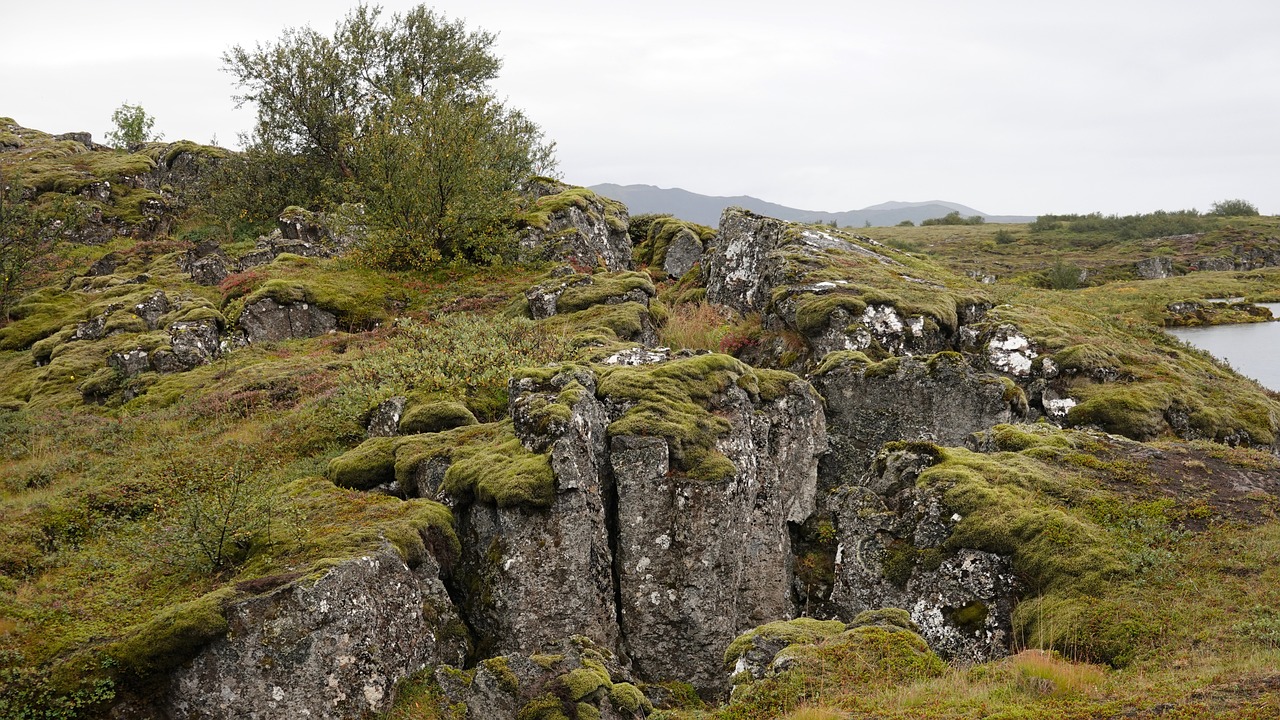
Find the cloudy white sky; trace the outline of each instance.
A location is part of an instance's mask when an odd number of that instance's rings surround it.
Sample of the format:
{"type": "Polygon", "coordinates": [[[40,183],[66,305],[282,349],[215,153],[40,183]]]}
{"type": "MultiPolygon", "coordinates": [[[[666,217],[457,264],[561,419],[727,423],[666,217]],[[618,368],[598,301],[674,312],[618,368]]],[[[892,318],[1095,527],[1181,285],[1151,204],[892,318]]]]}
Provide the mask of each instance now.
{"type": "MultiPolygon", "coordinates": [[[[582,0],[437,0],[432,7],[499,35],[497,50],[506,63],[496,88],[555,139],[562,172],[570,183],[643,183],[715,195],[746,194],[804,209],[842,211],[890,200],[951,200],[991,213],[1126,212],[1208,207],[1216,200],[1244,197],[1268,214],[1280,214],[1280,4],[1270,0],[1152,0],[843,2],[726,0],[652,0],[629,4],[582,0]]],[[[86,129],[99,138],[110,128],[110,112],[125,101],[145,106],[167,138],[231,144],[252,125],[252,108],[234,110],[232,78],[221,70],[220,54],[232,45],[273,41],[285,27],[308,24],[327,33],[354,3],[348,0],[225,0],[221,2],[64,0],[58,3],[8,3],[0,15],[0,115],[52,133],[86,129]]],[[[405,10],[416,2],[381,2],[388,11],[405,10]]]]}

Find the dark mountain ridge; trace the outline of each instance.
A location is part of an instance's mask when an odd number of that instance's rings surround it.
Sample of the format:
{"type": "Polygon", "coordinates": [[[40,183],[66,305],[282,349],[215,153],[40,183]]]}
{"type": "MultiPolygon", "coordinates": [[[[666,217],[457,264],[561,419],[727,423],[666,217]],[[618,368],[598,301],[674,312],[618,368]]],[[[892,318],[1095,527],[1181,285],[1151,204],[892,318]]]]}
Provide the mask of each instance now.
{"type": "Polygon", "coordinates": [[[622,185],[606,183],[590,186],[596,193],[624,202],[633,213],[669,213],[686,220],[712,226],[718,223],[725,207],[736,206],[786,221],[829,223],[833,220],[843,227],[892,226],[908,220],[917,224],[926,219],[939,218],[956,211],[967,218],[978,214],[991,223],[1018,223],[1034,221],[1035,216],[993,215],[958,203],[936,200],[917,202],[890,201],[855,210],[837,212],[797,209],[749,196],[708,196],[677,188],[663,188],[642,184],[622,185]]]}

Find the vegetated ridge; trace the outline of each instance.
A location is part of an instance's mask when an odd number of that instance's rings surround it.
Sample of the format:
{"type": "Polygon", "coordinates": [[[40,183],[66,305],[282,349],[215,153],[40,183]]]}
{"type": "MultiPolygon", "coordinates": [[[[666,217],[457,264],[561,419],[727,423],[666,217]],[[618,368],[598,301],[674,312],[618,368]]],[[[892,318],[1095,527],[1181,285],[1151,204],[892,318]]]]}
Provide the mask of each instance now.
{"type": "Polygon", "coordinates": [[[1033,223],[842,230],[729,208],[710,226],[668,215],[632,214],[623,204],[549,178],[523,179],[499,233],[476,235],[449,260],[380,234],[378,207],[280,208],[267,223],[221,214],[243,155],[183,141],[108,149],[83,133],[51,135],[0,117],[3,233],[16,281],[6,286],[0,346],[0,717],[658,718],[969,717],[1275,717],[1280,708],[1280,459],[1280,397],[1162,332],[1163,326],[1273,320],[1256,302],[1280,299],[1280,221],[1248,214],[1041,217],[1033,223]]]}

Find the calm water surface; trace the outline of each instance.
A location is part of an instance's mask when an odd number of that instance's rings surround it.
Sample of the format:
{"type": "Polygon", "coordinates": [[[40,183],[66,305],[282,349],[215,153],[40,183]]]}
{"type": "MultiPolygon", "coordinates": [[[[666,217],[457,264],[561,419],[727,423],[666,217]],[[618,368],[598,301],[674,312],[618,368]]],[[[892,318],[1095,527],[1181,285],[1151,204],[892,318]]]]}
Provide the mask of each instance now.
{"type": "MultiPolygon", "coordinates": [[[[1266,387],[1280,392],[1280,322],[1268,322],[1186,328],[1173,328],[1166,330],[1171,334],[1228,362],[1237,372],[1257,380],[1266,387]]],[[[1275,316],[1280,317],[1280,303],[1258,303],[1258,305],[1269,308],[1275,316]]]]}

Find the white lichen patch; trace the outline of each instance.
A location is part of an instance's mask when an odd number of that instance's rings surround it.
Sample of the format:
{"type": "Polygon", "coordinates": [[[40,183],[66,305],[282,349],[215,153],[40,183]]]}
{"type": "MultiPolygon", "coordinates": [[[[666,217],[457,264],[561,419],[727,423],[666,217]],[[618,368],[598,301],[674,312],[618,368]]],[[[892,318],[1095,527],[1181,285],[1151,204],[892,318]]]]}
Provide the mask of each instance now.
{"type": "Polygon", "coordinates": [[[1044,402],[1044,406],[1047,414],[1057,419],[1065,418],[1070,410],[1078,404],[1076,401],[1070,398],[1064,398],[1062,399],[1049,399],[1044,402]]]}
{"type": "Polygon", "coordinates": [[[1010,327],[1002,327],[988,344],[988,356],[992,366],[999,370],[1016,376],[1025,377],[1030,375],[1033,360],[1036,354],[1032,343],[1025,335],[1010,327]]]}
{"type": "Polygon", "coordinates": [[[664,347],[649,349],[642,347],[636,347],[613,354],[604,360],[602,364],[624,366],[637,366],[660,363],[670,359],[670,349],[664,347]]]}
{"type": "Polygon", "coordinates": [[[884,336],[901,333],[905,326],[902,319],[894,308],[889,305],[868,305],[859,320],[866,327],[874,334],[878,336],[884,336]]]}

